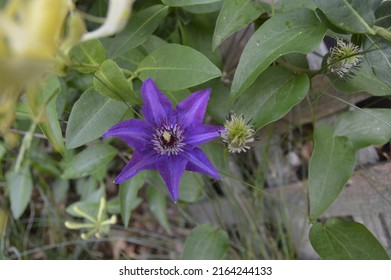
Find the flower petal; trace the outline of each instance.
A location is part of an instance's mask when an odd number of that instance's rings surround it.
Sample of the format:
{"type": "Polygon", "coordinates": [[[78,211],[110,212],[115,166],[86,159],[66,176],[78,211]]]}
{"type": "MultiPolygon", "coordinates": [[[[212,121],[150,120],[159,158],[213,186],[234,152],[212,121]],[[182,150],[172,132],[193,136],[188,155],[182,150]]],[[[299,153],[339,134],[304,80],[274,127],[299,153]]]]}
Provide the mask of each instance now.
{"type": "Polygon", "coordinates": [[[187,165],[186,168],[187,171],[190,171],[202,173],[208,175],[217,179],[221,178],[217,171],[202,150],[198,148],[195,148],[189,152],[189,160],[187,165]]]}
{"type": "Polygon", "coordinates": [[[179,155],[177,156],[165,156],[164,159],[156,163],[156,168],[159,170],[160,174],[165,182],[170,195],[174,202],[176,202],[178,198],[179,192],[179,187],[180,179],[184,171],[188,161],[187,157],[183,155],[179,155]]]}
{"type": "Polygon", "coordinates": [[[199,146],[207,142],[219,137],[220,135],[219,131],[224,131],[224,126],[220,126],[208,125],[201,124],[190,128],[192,129],[190,129],[187,133],[189,135],[185,135],[185,139],[184,141],[186,144],[191,145],[195,147],[199,146]]]}
{"type": "Polygon", "coordinates": [[[155,152],[151,152],[145,155],[142,154],[136,151],[135,151],[133,155],[130,160],[122,170],[119,175],[115,178],[114,183],[119,184],[131,178],[140,172],[144,170],[151,170],[156,169],[155,164],[159,161],[159,157],[155,152]]]}
{"type": "Polygon", "coordinates": [[[164,120],[171,117],[174,113],[171,102],[157,87],[151,78],[145,80],[142,86],[141,93],[142,91],[142,98],[144,102],[142,109],[143,114],[145,118],[149,123],[154,124],[161,125],[164,120]]]}
{"type": "Polygon", "coordinates": [[[179,122],[184,126],[182,127],[187,127],[191,125],[201,124],[203,121],[207,106],[211,91],[210,89],[203,89],[205,90],[198,91],[192,94],[178,104],[176,108],[178,113],[178,118],[179,122]]]}
{"type": "Polygon", "coordinates": [[[108,137],[114,137],[119,138],[126,142],[127,144],[135,149],[142,150],[144,149],[150,134],[152,133],[152,127],[144,120],[132,119],[130,120],[126,120],[119,123],[113,126],[106,132],[101,136],[105,138],[108,137]]]}

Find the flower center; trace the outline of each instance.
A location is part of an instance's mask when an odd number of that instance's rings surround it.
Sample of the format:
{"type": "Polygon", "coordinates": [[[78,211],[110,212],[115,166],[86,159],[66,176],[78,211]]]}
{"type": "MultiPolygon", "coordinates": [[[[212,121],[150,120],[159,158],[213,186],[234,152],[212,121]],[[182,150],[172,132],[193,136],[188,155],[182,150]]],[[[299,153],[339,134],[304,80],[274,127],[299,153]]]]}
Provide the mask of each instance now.
{"type": "Polygon", "coordinates": [[[155,129],[155,133],[153,136],[152,142],[154,146],[154,150],[158,152],[159,154],[164,155],[176,155],[184,151],[183,147],[187,144],[183,143],[184,138],[183,133],[184,132],[181,127],[176,124],[172,124],[168,125],[164,125],[161,127],[155,129]]]}

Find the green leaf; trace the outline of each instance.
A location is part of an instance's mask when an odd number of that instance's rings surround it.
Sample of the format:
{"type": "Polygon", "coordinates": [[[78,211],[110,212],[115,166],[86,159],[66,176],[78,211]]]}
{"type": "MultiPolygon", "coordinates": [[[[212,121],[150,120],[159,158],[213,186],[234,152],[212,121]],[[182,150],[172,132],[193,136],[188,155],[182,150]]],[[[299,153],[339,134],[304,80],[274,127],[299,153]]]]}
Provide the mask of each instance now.
{"type": "Polygon", "coordinates": [[[71,149],[76,148],[100,137],[108,129],[113,125],[119,122],[123,117],[128,109],[127,105],[122,102],[108,98],[97,93],[94,89],[90,88],[82,94],[78,101],[74,104],[68,122],[66,133],[66,141],[67,149],[71,149]]]}
{"type": "Polygon", "coordinates": [[[384,82],[380,80],[376,77],[366,59],[364,59],[359,65],[357,69],[352,77],[348,79],[342,80],[339,77],[332,73],[329,73],[328,76],[332,82],[335,87],[340,91],[348,93],[352,93],[365,91],[375,96],[384,96],[391,95],[391,87],[384,82]]]}
{"type": "Polygon", "coordinates": [[[99,168],[109,163],[117,154],[117,150],[111,146],[106,144],[98,144],[87,148],[78,154],[74,157],[68,162],[67,161],[66,167],[61,177],[64,179],[70,179],[83,177],[87,176],[91,174],[99,168]]]}
{"type": "Polygon", "coordinates": [[[221,65],[221,59],[220,52],[216,52],[212,51],[212,45],[213,31],[212,27],[214,26],[216,20],[215,17],[209,17],[205,16],[193,15],[190,23],[185,25],[181,25],[181,29],[182,45],[188,46],[198,51],[206,56],[210,61],[216,65],[221,65]]]}
{"type": "Polygon", "coordinates": [[[76,206],[84,212],[88,214],[92,217],[97,217],[98,212],[99,208],[99,202],[97,201],[78,201],[73,203],[66,208],[66,213],[69,215],[74,216],[72,217],[85,218],[73,209],[75,208],[76,206]]]}
{"type": "Polygon", "coordinates": [[[219,144],[216,140],[211,142],[207,143],[202,146],[202,150],[204,151],[208,158],[216,169],[219,170],[221,176],[228,181],[232,179],[230,171],[231,173],[228,163],[228,155],[226,147],[220,143],[219,144]]]}
{"type": "Polygon", "coordinates": [[[81,201],[83,200],[90,201],[98,202],[100,198],[102,195],[100,191],[100,189],[98,189],[98,184],[96,180],[92,176],[85,178],[81,178],[76,181],[76,191],[79,196],[81,201]]]}
{"type": "Polygon", "coordinates": [[[338,117],[334,133],[335,136],[345,136],[350,139],[356,149],[362,148],[371,145],[382,145],[390,141],[391,135],[391,109],[362,109],[348,112],[347,112],[338,117]]]}
{"type": "Polygon", "coordinates": [[[299,8],[306,8],[314,10],[316,9],[316,5],[314,4],[313,0],[297,0],[293,1],[276,1],[274,2],[275,6],[275,9],[276,13],[283,13],[288,11],[291,10],[299,8]]]}
{"type": "Polygon", "coordinates": [[[172,103],[174,107],[184,99],[188,97],[191,93],[190,90],[186,89],[184,89],[184,90],[172,92],[173,91],[166,91],[165,94],[169,99],[172,103]]]}
{"type": "MultiPolygon", "coordinates": [[[[323,11],[318,8],[315,11],[317,15],[321,22],[322,22],[329,28],[331,32],[339,34],[349,34],[349,32],[342,29],[336,26],[331,22],[329,20],[325,14],[324,15],[323,11]]],[[[341,36],[343,35],[339,35],[337,36],[341,36]]],[[[360,34],[355,34],[358,35],[360,34]]]]}
{"type": "Polygon", "coordinates": [[[223,4],[221,0],[220,2],[216,2],[207,4],[197,5],[187,6],[181,7],[186,11],[195,14],[207,14],[215,12],[221,9],[221,7],[223,4]]]}
{"type": "Polygon", "coordinates": [[[118,196],[113,197],[115,198],[110,199],[107,203],[107,212],[111,214],[116,214],[114,215],[120,214],[120,200],[118,196]]]}
{"type": "Polygon", "coordinates": [[[6,149],[3,143],[1,141],[0,144],[0,162],[1,162],[3,158],[6,153],[7,150],[6,149]]]}
{"type": "Polygon", "coordinates": [[[206,14],[215,12],[221,9],[222,3],[224,1],[220,1],[218,2],[213,2],[213,3],[197,5],[185,6],[182,8],[186,11],[195,14],[206,14]]]}
{"type": "Polygon", "coordinates": [[[324,13],[331,23],[340,28],[347,31],[354,33],[366,33],[375,34],[372,28],[375,22],[375,18],[373,9],[371,1],[349,0],[314,0],[317,5],[324,13]]]}
{"type": "Polygon", "coordinates": [[[219,123],[225,123],[226,119],[229,114],[231,108],[229,108],[228,104],[228,100],[230,92],[230,87],[222,83],[220,79],[216,79],[206,84],[206,87],[210,87],[212,90],[210,98],[208,103],[207,112],[213,119],[219,123]]]}
{"type": "Polygon", "coordinates": [[[376,25],[379,26],[386,28],[389,28],[387,27],[391,26],[391,2],[389,1],[385,1],[381,3],[380,4],[381,0],[376,1],[380,3],[378,3],[379,6],[376,5],[375,8],[376,8],[375,13],[376,21],[376,25]]]}
{"type": "Polygon", "coordinates": [[[182,259],[187,260],[214,260],[223,259],[229,247],[229,239],[228,235],[224,230],[220,229],[208,224],[204,224],[198,226],[192,230],[191,234],[188,237],[185,242],[183,251],[182,255],[182,259]]]}
{"type": "Polygon", "coordinates": [[[162,3],[168,6],[180,7],[187,6],[197,5],[208,4],[222,1],[220,0],[162,0],[162,3]]]}
{"type": "Polygon", "coordinates": [[[246,26],[258,18],[261,14],[269,11],[270,9],[268,4],[259,1],[247,0],[240,1],[234,0],[225,0],[222,7],[217,20],[213,38],[213,51],[227,38],[234,33],[238,31],[242,28],[246,26]]]}
{"type": "Polygon", "coordinates": [[[157,36],[153,35],[152,35],[148,37],[148,38],[139,48],[141,49],[143,53],[151,53],[162,46],[168,43],[163,39],[157,36]]]}
{"type": "MultiPolygon", "coordinates": [[[[58,167],[58,158],[53,156],[43,149],[42,149],[38,143],[39,142],[33,142],[31,148],[30,146],[29,154],[29,158],[32,160],[31,164],[35,171],[40,174],[45,174],[45,176],[49,176],[58,177],[61,175],[61,171],[58,167]]],[[[68,152],[67,155],[69,154],[68,152]]]]}
{"type": "Polygon", "coordinates": [[[153,215],[158,221],[162,227],[166,230],[167,233],[171,235],[172,233],[169,223],[167,215],[167,209],[165,196],[161,193],[159,189],[155,187],[149,187],[147,190],[147,197],[149,208],[153,215]]]}
{"type": "MultiPolygon", "coordinates": [[[[191,172],[186,172],[182,175],[179,187],[179,196],[178,200],[184,202],[192,203],[197,201],[202,196],[204,184],[203,185],[202,175],[191,172]]],[[[166,193],[167,191],[166,185],[159,173],[155,172],[149,172],[148,180],[150,185],[158,188],[161,192],[166,193]]]]}
{"type": "Polygon", "coordinates": [[[77,65],[80,65],[77,69],[79,72],[86,73],[90,73],[95,71],[99,66],[99,65],[103,63],[106,57],[105,50],[103,46],[99,40],[89,40],[91,41],[84,42],[74,47],[70,53],[70,57],[72,62],[77,65]],[[81,64],[86,64],[84,66],[81,64]]]}
{"type": "Polygon", "coordinates": [[[127,228],[129,224],[129,220],[131,215],[132,210],[133,210],[142,202],[141,198],[137,196],[138,191],[140,190],[144,183],[145,179],[145,172],[141,172],[129,180],[126,181],[119,186],[119,195],[120,211],[124,225],[127,228]]]}
{"type": "Polygon", "coordinates": [[[386,39],[373,36],[366,36],[364,43],[364,50],[366,51],[365,56],[374,73],[379,80],[385,83],[391,88],[391,45],[390,41],[386,40],[386,39]]]}
{"type": "Polygon", "coordinates": [[[12,214],[15,219],[19,219],[27,207],[29,203],[32,194],[33,186],[32,177],[29,168],[29,164],[24,164],[19,170],[18,172],[11,172],[7,174],[7,183],[9,194],[11,210],[12,214]]]}
{"type": "Polygon", "coordinates": [[[179,201],[181,201],[191,203],[197,202],[201,197],[203,193],[204,182],[203,181],[202,175],[191,172],[186,172],[182,175],[179,188],[179,201]]]}
{"type": "Polygon", "coordinates": [[[333,127],[325,125],[316,129],[314,135],[314,148],[309,167],[309,189],[310,211],[310,220],[314,221],[334,202],[341,192],[354,171],[356,159],[355,154],[355,150],[348,138],[333,136],[333,127]]]}
{"type": "Polygon", "coordinates": [[[304,74],[299,75],[295,75],[281,66],[272,66],[262,73],[249,89],[242,94],[235,104],[233,111],[238,114],[243,113],[246,119],[250,119],[256,130],[260,129],[266,125],[282,117],[290,111],[292,107],[302,101],[308,92],[310,87],[310,82],[308,76],[304,74]]]}
{"type": "Polygon", "coordinates": [[[137,69],[138,66],[144,58],[145,57],[145,53],[140,47],[133,49],[123,53],[116,58],[115,60],[119,67],[123,69],[126,69],[133,72],[137,69]]]}
{"type": "Polygon", "coordinates": [[[126,52],[135,48],[145,42],[150,35],[154,32],[162,21],[166,18],[168,11],[168,7],[161,5],[155,5],[139,12],[135,14],[130,19],[126,28],[122,32],[118,34],[112,39],[106,39],[109,46],[108,52],[108,56],[113,59],[126,52]]]}
{"type": "Polygon", "coordinates": [[[338,218],[332,218],[324,224],[317,223],[312,226],[309,235],[310,241],[313,247],[322,259],[331,260],[388,260],[389,256],[383,247],[373,234],[361,223],[343,220],[338,218]]]}
{"type": "Polygon", "coordinates": [[[41,130],[45,135],[51,144],[57,152],[64,156],[65,154],[65,147],[60,124],[58,118],[57,110],[56,105],[56,99],[61,89],[61,84],[56,76],[49,77],[45,86],[42,90],[36,97],[38,102],[41,104],[46,104],[46,106],[39,106],[36,111],[32,106],[31,108],[35,117],[37,117],[41,112],[42,109],[45,116],[40,123],[39,126],[41,130]]]}
{"type": "Polygon", "coordinates": [[[139,74],[140,79],[145,80],[150,77],[154,79],[160,89],[176,91],[191,87],[202,83],[217,77],[221,76],[221,71],[201,53],[189,47],[176,44],[166,44],[156,50],[145,58],[140,64],[136,72],[139,74]]]}
{"type": "Polygon", "coordinates": [[[306,54],[298,53],[289,53],[291,54],[284,55],[283,59],[288,63],[296,67],[308,69],[309,67],[307,56],[306,54]]]}
{"type": "Polygon", "coordinates": [[[64,203],[67,196],[70,185],[68,180],[64,180],[60,178],[57,178],[52,184],[53,188],[52,189],[54,201],[57,203],[64,203]]]}
{"type": "Polygon", "coordinates": [[[140,101],[139,97],[134,93],[126,79],[121,69],[113,60],[106,60],[101,66],[99,71],[97,71],[94,77],[93,82],[94,88],[101,94],[110,98],[119,100],[124,102],[139,103],[140,101]]]}
{"type": "Polygon", "coordinates": [[[371,1],[372,3],[372,9],[377,10],[381,4],[382,2],[386,3],[390,1],[377,0],[373,0],[371,1]]]}
{"type": "Polygon", "coordinates": [[[272,62],[279,57],[285,54],[296,52],[303,53],[307,53],[317,48],[324,36],[327,29],[324,24],[321,23],[312,10],[304,9],[296,9],[283,14],[276,15],[263,24],[253,35],[247,44],[240,59],[234,78],[231,91],[231,98],[234,99],[240,96],[272,62]]]}

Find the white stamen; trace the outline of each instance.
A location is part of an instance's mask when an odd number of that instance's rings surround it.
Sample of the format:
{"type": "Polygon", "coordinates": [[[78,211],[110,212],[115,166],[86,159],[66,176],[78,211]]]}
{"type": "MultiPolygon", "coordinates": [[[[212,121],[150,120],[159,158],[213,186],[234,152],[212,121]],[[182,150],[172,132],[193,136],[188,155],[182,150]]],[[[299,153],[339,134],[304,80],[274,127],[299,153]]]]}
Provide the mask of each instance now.
{"type": "Polygon", "coordinates": [[[183,143],[184,138],[183,133],[184,132],[181,127],[176,124],[166,124],[156,129],[152,140],[151,140],[154,146],[154,150],[161,155],[177,155],[185,150],[182,148],[187,144],[183,143]]]}

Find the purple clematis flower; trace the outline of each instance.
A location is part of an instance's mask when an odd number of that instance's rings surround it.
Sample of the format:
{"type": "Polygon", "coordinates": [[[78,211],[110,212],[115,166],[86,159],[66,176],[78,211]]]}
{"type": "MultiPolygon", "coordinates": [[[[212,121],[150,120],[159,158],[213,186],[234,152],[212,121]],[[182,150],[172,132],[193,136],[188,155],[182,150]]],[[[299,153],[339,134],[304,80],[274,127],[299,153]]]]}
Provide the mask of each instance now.
{"type": "Polygon", "coordinates": [[[151,79],[146,79],[143,84],[141,90],[144,103],[142,110],[145,120],[139,119],[132,119],[123,121],[115,125],[101,136],[106,137],[117,137],[124,141],[135,150],[131,159],[113,182],[119,184],[131,178],[143,170],[158,170],[164,181],[173,200],[177,202],[180,179],[185,170],[202,173],[220,180],[220,176],[199,146],[220,136],[219,131],[225,127],[202,124],[210,93],[210,89],[200,90],[181,101],[174,110],[170,101],[157,87],[151,79]]]}

